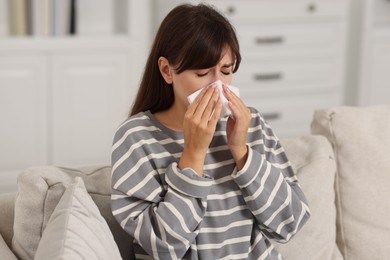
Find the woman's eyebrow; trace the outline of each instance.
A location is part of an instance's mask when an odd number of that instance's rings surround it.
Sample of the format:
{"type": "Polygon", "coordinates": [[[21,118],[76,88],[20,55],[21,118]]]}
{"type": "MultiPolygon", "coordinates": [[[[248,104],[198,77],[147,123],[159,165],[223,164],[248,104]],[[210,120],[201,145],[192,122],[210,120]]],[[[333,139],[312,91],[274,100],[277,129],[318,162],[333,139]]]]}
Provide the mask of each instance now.
{"type": "Polygon", "coordinates": [[[228,68],[233,66],[235,64],[233,63],[228,63],[230,64],[226,64],[221,67],[223,68],[228,68]]]}

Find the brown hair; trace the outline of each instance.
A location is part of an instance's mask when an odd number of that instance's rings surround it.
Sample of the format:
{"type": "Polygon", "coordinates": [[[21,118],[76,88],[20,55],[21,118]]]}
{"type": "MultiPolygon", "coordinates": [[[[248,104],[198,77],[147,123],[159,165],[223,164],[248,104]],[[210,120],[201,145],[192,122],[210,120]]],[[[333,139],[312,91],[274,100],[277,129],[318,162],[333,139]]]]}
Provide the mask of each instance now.
{"type": "Polygon", "coordinates": [[[228,45],[232,52],[235,63],[233,68],[233,72],[237,72],[241,59],[238,41],[234,29],[227,19],[211,7],[203,4],[195,5],[184,4],[176,7],[165,17],[159,28],[146,64],[144,72],[136,98],[129,116],[145,111],[149,110],[153,113],[167,109],[173,104],[174,96],[172,85],[166,83],[161,74],[158,65],[158,59],[162,56],[166,58],[170,64],[176,66],[175,73],[180,73],[186,70],[193,69],[203,69],[212,67],[216,65],[220,59],[223,48],[228,45]]]}

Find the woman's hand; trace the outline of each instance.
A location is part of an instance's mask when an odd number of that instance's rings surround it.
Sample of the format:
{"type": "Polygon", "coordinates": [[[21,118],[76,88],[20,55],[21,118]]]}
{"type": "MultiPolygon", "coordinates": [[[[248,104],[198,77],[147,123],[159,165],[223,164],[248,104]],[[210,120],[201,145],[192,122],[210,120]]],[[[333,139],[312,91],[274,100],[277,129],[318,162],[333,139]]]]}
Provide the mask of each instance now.
{"type": "Polygon", "coordinates": [[[221,111],[222,105],[219,99],[219,92],[217,88],[213,86],[209,86],[202,90],[192,104],[190,104],[185,114],[183,125],[184,131],[184,149],[179,164],[179,168],[183,169],[189,167],[196,171],[199,176],[203,176],[203,169],[206,153],[214,134],[217,122],[218,122],[221,111]]]}
{"type": "Polygon", "coordinates": [[[237,170],[241,170],[245,164],[247,157],[247,153],[248,153],[246,141],[249,126],[251,119],[251,114],[248,108],[239,97],[232,92],[224,85],[223,86],[224,93],[229,103],[229,107],[232,112],[232,116],[229,117],[227,121],[227,134],[228,146],[232,154],[237,166],[237,170]]]}

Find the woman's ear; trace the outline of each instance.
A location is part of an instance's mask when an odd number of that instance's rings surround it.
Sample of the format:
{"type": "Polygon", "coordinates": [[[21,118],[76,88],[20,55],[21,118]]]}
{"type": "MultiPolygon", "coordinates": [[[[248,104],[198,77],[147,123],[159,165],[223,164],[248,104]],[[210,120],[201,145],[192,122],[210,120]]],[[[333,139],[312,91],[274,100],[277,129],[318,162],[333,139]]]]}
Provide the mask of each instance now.
{"type": "Polygon", "coordinates": [[[173,83],[172,71],[168,61],[166,58],[161,56],[158,60],[158,64],[160,72],[162,76],[168,85],[173,83]]]}

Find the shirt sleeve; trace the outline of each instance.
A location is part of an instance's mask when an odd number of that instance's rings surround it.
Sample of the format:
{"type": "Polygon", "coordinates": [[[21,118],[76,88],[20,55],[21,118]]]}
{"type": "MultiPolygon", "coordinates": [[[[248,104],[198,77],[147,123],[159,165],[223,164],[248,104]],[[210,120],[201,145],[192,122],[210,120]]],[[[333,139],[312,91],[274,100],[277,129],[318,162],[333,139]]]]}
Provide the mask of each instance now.
{"type": "Polygon", "coordinates": [[[287,242],[306,223],[310,216],[310,212],[308,206],[306,198],[300,187],[296,176],[279,141],[267,123],[262,119],[258,113],[252,113],[252,118],[251,127],[249,132],[250,140],[248,144],[248,153],[247,160],[244,166],[240,171],[233,174],[233,178],[241,190],[248,207],[251,211],[262,231],[269,237],[281,242],[287,242]]]}
{"type": "Polygon", "coordinates": [[[155,259],[173,259],[182,258],[199,232],[199,225],[205,213],[207,205],[207,196],[210,192],[212,185],[212,179],[207,176],[200,177],[191,168],[179,169],[177,165],[176,159],[157,142],[153,145],[153,137],[147,141],[142,138],[134,138],[134,134],[130,134],[124,138],[120,130],[115,137],[112,155],[112,188],[111,205],[114,218],[119,222],[123,229],[129,233],[147,253],[155,259]]]}

